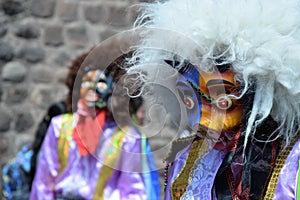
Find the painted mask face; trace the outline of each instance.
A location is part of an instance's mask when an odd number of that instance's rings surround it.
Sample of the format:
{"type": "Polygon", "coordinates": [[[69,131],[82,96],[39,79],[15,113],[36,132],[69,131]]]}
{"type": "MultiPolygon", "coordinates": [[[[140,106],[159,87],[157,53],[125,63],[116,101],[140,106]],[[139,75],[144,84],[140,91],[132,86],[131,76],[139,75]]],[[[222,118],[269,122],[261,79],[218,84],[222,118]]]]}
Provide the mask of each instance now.
{"type": "Polygon", "coordinates": [[[103,108],[107,105],[107,101],[112,92],[113,83],[113,79],[111,75],[110,74],[106,75],[103,70],[91,70],[86,73],[83,77],[81,85],[80,93],[82,98],[84,102],[88,107],[92,107],[96,106],[98,108],[103,108]]]}
{"type": "MultiPolygon", "coordinates": [[[[217,68],[212,72],[208,73],[203,71],[197,71],[196,67],[188,63],[188,66],[183,68],[180,72],[185,79],[185,86],[183,90],[181,86],[177,88],[186,94],[189,87],[193,88],[190,93],[193,93],[192,98],[196,102],[193,112],[187,111],[190,124],[198,135],[201,135],[207,137],[215,142],[230,140],[235,136],[241,124],[242,110],[241,102],[235,98],[239,95],[240,89],[238,82],[234,78],[235,74],[231,67],[227,67],[226,69],[218,70],[217,68]]],[[[184,103],[189,107],[190,103],[183,98],[184,103]]],[[[177,84],[180,83],[181,78],[177,84]]]]}

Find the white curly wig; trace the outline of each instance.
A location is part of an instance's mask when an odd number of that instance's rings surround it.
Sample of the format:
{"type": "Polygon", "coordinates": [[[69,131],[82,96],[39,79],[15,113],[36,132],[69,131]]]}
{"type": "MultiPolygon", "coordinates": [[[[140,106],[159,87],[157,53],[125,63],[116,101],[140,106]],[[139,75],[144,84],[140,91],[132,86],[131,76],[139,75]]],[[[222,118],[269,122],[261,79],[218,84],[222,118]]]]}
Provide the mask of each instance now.
{"type": "Polygon", "coordinates": [[[201,70],[205,70],[211,61],[221,57],[224,63],[230,63],[237,74],[236,78],[245,86],[242,95],[255,83],[255,93],[253,105],[245,133],[247,138],[269,115],[278,123],[279,136],[283,136],[287,145],[299,133],[300,107],[300,6],[299,0],[170,0],[165,2],[157,2],[143,5],[144,10],[135,23],[135,28],[142,28],[141,42],[131,61],[136,65],[128,71],[134,73],[144,68],[147,63],[160,62],[166,59],[172,59],[175,53],[197,65],[201,70]],[[153,47],[163,51],[154,51],[148,47],[153,47]]]}

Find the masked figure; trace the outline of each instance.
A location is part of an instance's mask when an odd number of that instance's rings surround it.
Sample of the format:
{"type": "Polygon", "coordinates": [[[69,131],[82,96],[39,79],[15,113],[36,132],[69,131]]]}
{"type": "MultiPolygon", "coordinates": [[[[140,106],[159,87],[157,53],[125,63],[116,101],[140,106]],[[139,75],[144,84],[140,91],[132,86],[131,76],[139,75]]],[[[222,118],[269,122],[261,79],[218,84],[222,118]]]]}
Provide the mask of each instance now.
{"type": "MultiPolygon", "coordinates": [[[[120,69],[113,72],[106,72],[88,66],[80,70],[78,78],[82,81],[77,83],[80,87],[79,91],[80,97],[78,101],[76,113],[61,115],[54,117],[49,127],[39,156],[39,160],[36,173],[32,187],[31,195],[30,199],[145,199],[159,199],[159,194],[158,177],[154,161],[149,144],[144,142],[139,132],[133,125],[129,125],[122,127],[118,127],[112,116],[108,108],[108,102],[113,90],[113,84],[120,69]]],[[[134,106],[129,103],[129,107],[134,106]]]]}
{"type": "MultiPolygon", "coordinates": [[[[211,0],[171,0],[160,3],[154,3],[147,5],[137,21],[137,28],[142,27],[142,38],[134,57],[131,61],[135,63],[135,68],[127,70],[129,74],[149,70],[150,65],[170,67],[179,72],[176,84],[178,95],[185,106],[189,124],[195,133],[195,137],[185,138],[190,142],[172,156],[167,158],[165,199],[220,199],[224,200],[235,199],[297,199],[300,193],[298,179],[299,169],[299,158],[300,86],[300,44],[299,25],[300,9],[298,1],[275,1],[267,0],[255,1],[211,0]]],[[[174,142],[175,147],[180,143],[181,139],[174,142]]]]}

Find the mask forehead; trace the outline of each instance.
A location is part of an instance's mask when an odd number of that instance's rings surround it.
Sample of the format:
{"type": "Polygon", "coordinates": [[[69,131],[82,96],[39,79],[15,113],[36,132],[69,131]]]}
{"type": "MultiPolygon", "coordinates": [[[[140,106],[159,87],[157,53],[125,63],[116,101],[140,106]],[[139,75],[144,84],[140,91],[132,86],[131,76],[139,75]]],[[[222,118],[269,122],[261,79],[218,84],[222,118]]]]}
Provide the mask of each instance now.
{"type": "Polygon", "coordinates": [[[93,71],[89,71],[84,75],[82,80],[85,81],[87,81],[96,82],[101,72],[100,70],[91,70],[93,71]]]}

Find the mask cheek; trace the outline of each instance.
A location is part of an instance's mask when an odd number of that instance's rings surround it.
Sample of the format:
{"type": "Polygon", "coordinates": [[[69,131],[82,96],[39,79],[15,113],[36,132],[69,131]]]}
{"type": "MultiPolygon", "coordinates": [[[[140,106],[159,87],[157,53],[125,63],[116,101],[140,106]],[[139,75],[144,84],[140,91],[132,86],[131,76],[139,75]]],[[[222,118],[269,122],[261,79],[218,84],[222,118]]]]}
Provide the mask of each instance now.
{"type": "Polygon", "coordinates": [[[176,82],[178,94],[180,99],[184,106],[184,109],[186,112],[187,119],[185,120],[187,121],[189,126],[194,127],[197,123],[198,125],[201,115],[201,108],[202,106],[201,99],[198,93],[193,88],[189,82],[184,78],[180,76],[180,79],[176,82]]]}
{"type": "Polygon", "coordinates": [[[201,106],[201,102],[200,104],[199,102],[195,97],[194,100],[194,105],[195,106],[191,107],[186,106],[186,109],[188,118],[188,122],[190,126],[190,127],[194,127],[195,125],[199,123],[201,115],[201,109],[200,111],[201,106]]]}
{"type": "Polygon", "coordinates": [[[194,93],[189,92],[192,90],[193,92],[193,89],[184,87],[186,88],[178,88],[179,95],[181,100],[184,105],[184,108],[186,112],[187,120],[189,126],[192,127],[199,123],[199,122],[201,115],[201,101],[199,100],[200,98],[194,93]]]}
{"type": "Polygon", "coordinates": [[[85,100],[85,98],[87,94],[87,89],[85,88],[81,88],[80,91],[80,95],[83,100],[85,100]]]}

